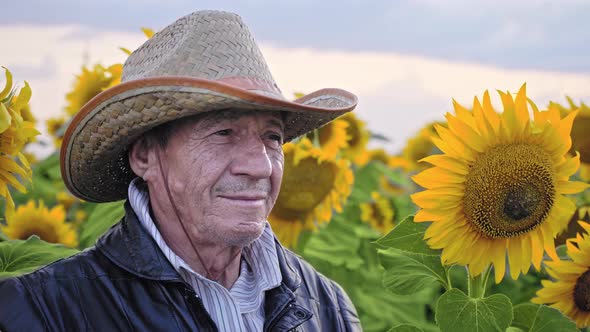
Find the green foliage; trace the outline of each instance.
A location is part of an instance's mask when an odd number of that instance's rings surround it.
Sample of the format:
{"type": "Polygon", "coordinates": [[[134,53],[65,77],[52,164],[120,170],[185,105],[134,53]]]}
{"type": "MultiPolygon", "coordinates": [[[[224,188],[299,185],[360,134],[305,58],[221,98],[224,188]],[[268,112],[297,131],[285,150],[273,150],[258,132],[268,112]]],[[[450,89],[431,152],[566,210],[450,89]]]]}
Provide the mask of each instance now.
{"type": "Polygon", "coordinates": [[[353,189],[347,205],[356,205],[353,203],[364,202],[371,200],[371,192],[378,190],[379,186],[379,178],[381,174],[378,167],[379,163],[372,162],[361,168],[354,171],[355,179],[353,189]]]}
{"type": "Polygon", "coordinates": [[[33,236],[26,240],[15,240],[0,242],[0,278],[4,278],[18,275],[32,271],[42,266],[50,263],[62,258],[75,254],[78,250],[55,244],[51,244],[41,240],[37,236],[33,236]]]}
{"type": "Polygon", "coordinates": [[[373,241],[379,236],[366,225],[354,221],[346,222],[340,216],[324,227],[320,231],[309,236],[300,254],[323,274],[339,283],[351,298],[356,307],[365,331],[384,331],[392,326],[404,323],[418,326],[432,332],[434,326],[427,321],[428,305],[434,302],[435,291],[429,289],[407,296],[398,295],[384,291],[382,284],[384,270],[379,263],[377,249],[373,241]]]}
{"type": "Polygon", "coordinates": [[[565,332],[578,332],[575,323],[565,316],[558,310],[544,305],[528,303],[524,303],[514,307],[514,319],[512,323],[512,326],[526,332],[552,332],[556,331],[565,332]]]}
{"type": "Polygon", "coordinates": [[[377,244],[383,247],[399,249],[399,250],[407,252],[432,256],[440,256],[441,250],[431,249],[422,238],[424,238],[424,234],[429,224],[421,223],[417,223],[413,222],[413,216],[409,216],[400,223],[386,235],[378,240],[377,244]]]}
{"type": "Polygon", "coordinates": [[[440,257],[406,252],[394,248],[390,248],[385,250],[379,250],[379,257],[384,268],[388,269],[384,275],[383,283],[391,292],[402,295],[410,295],[420,291],[426,288],[434,288],[439,283],[447,287],[446,272],[440,261],[440,257]]]}
{"type": "Polygon", "coordinates": [[[567,247],[564,243],[563,245],[556,246],[556,252],[561,260],[571,260],[567,253],[567,247]]]}
{"type": "Polygon", "coordinates": [[[89,216],[86,222],[80,226],[79,247],[82,248],[86,248],[92,246],[99,237],[123,217],[125,213],[123,205],[124,201],[117,201],[108,203],[96,204],[96,205],[89,216]]]}
{"type": "Polygon", "coordinates": [[[516,281],[507,276],[498,284],[495,284],[491,286],[488,293],[503,294],[509,297],[511,301],[514,305],[529,301],[541,287],[541,280],[548,277],[545,273],[539,272],[531,268],[527,274],[521,275],[516,281]]]}
{"type": "Polygon", "coordinates": [[[484,298],[471,298],[461,291],[457,289],[453,289],[448,291],[439,298],[436,309],[436,320],[442,332],[493,332],[491,331],[503,332],[509,327],[513,318],[512,305],[507,297],[501,294],[497,294],[484,298]]]}
{"type": "Polygon", "coordinates": [[[377,241],[377,244],[388,249],[379,250],[379,256],[383,267],[387,270],[384,276],[384,285],[391,291],[398,294],[409,295],[425,288],[432,288],[438,283],[449,289],[447,271],[441,262],[440,255],[440,250],[434,250],[428,247],[423,239],[426,228],[425,224],[414,223],[412,217],[408,217],[399,224],[389,233],[377,241]]]}
{"type": "Polygon", "coordinates": [[[48,207],[56,203],[56,194],[61,191],[65,190],[65,185],[61,178],[59,154],[56,152],[45,159],[32,166],[33,175],[31,183],[28,187],[28,192],[23,194],[17,191],[13,192],[13,197],[17,205],[26,203],[29,200],[43,200],[48,207]]]}
{"type": "Polygon", "coordinates": [[[423,332],[423,330],[415,326],[406,324],[402,324],[402,325],[395,326],[388,330],[388,332],[423,332]]]}
{"type": "MultiPolygon", "coordinates": [[[[407,324],[417,326],[425,331],[433,331],[437,330],[429,316],[438,290],[437,286],[424,289],[410,295],[400,295],[385,291],[382,283],[385,270],[380,264],[375,240],[379,238],[380,234],[361,221],[359,205],[371,200],[371,192],[380,191],[380,179],[384,174],[383,170],[387,168],[378,162],[372,162],[356,171],[352,193],[342,212],[334,215],[330,223],[315,233],[302,235],[297,251],[320,272],[339,283],[351,298],[358,311],[364,331],[385,331],[394,325],[407,324]]],[[[400,221],[409,213],[413,213],[415,209],[407,194],[392,198],[395,220],[400,221]]],[[[393,174],[398,177],[395,181],[409,181],[398,174],[393,174]]]]}

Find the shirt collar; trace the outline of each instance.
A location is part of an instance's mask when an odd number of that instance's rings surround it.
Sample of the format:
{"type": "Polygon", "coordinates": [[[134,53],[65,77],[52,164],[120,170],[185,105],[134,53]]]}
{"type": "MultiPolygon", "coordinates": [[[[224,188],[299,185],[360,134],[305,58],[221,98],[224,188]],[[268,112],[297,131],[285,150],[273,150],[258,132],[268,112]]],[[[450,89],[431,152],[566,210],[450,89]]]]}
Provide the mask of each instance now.
{"type": "MultiPolygon", "coordinates": [[[[261,286],[263,291],[279,286],[282,280],[274,237],[270,224],[267,221],[264,230],[261,236],[249,245],[243,248],[242,253],[242,258],[245,262],[244,266],[250,266],[254,274],[254,278],[256,283],[261,286]]],[[[129,202],[143,227],[154,240],[166,258],[178,273],[183,277],[187,274],[179,272],[185,270],[202,279],[212,282],[196,272],[180,257],[169,247],[161,235],[150,214],[149,201],[149,195],[147,191],[139,185],[140,178],[135,178],[130,184],[128,190],[129,202]]],[[[242,272],[236,283],[239,285],[245,282],[242,272]]]]}

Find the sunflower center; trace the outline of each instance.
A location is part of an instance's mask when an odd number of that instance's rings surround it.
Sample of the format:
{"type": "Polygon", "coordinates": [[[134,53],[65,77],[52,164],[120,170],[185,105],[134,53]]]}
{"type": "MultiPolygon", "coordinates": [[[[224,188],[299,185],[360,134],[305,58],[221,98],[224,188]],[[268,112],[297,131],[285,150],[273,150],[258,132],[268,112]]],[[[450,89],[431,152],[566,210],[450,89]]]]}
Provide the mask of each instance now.
{"type": "Polygon", "coordinates": [[[290,220],[301,219],[314,210],[326,197],[333,190],[337,172],[338,172],[337,166],[330,162],[323,162],[318,164],[317,159],[310,157],[304,158],[296,165],[292,164],[292,158],[286,156],[285,165],[291,165],[284,170],[283,182],[279,196],[273,209],[273,213],[282,218],[290,220]]]}
{"type": "Polygon", "coordinates": [[[386,219],[385,215],[378,204],[374,202],[371,206],[372,218],[376,223],[376,224],[380,226],[384,224],[386,219]]]}
{"type": "Polygon", "coordinates": [[[572,146],[570,150],[573,154],[577,150],[580,154],[580,158],[581,162],[586,163],[590,163],[590,135],[588,135],[588,131],[590,128],[590,117],[586,116],[582,116],[578,115],[574,121],[571,132],[572,142],[572,146]]]}
{"type": "Polygon", "coordinates": [[[42,240],[51,243],[55,243],[59,242],[58,236],[53,228],[49,227],[37,227],[33,228],[24,229],[20,234],[19,239],[24,240],[28,239],[31,235],[36,235],[42,240]]]}
{"type": "Polygon", "coordinates": [[[505,199],[503,212],[509,217],[515,221],[518,221],[529,216],[533,213],[540,201],[540,196],[535,187],[525,183],[521,186],[508,191],[506,199],[505,199]]]}
{"type": "Polygon", "coordinates": [[[464,208],[467,219],[484,234],[491,238],[507,238],[517,236],[533,229],[543,222],[549,214],[554,202],[555,192],[552,163],[550,156],[541,147],[525,143],[517,143],[497,146],[483,153],[472,165],[465,182],[465,203],[464,208]]]}
{"type": "Polygon", "coordinates": [[[574,287],[574,292],[573,296],[575,304],[579,309],[586,312],[590,312],[590,269],[581,275],[578,279],[574,287]]]}
{"type": "Polygon", "coordinates": [[[334,124],[330,123],[323,127],[319,130],[318,131],[318,137],[320,145],[322,146],[328,142],[332,136],[333,134],[333,125],[334,124]]]}
{"type": "Polygon", "coordinates": [[[348,143],[350,147],[354,147],[360,144],[361,139],[361,135],[360,130],[356,122],[357,121],[352,121],[348,121],[348,126],[346,129],[347,134],[349,138],[348,143]]]}

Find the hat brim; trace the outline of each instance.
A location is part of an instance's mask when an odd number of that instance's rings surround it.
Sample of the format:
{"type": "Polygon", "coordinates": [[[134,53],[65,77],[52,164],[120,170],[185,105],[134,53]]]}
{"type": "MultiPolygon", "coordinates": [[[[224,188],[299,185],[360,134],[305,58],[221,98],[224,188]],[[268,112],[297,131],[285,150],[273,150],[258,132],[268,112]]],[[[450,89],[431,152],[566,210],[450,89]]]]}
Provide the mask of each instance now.
{"type": "Polygon", "coordinates": [[[122,83],[102,92],[89,101],[73,118],[64,135],[60,154],[62,178],[70,192],[78,197],[91,202],[106,202],[120,200],[126,198],[128,185],[134,176],[129,166],[127,152],[129,145],[144,133],[157,126],[176,119],[211,111],[227,109],[236,109],[286,112],[285,137],[286,142],[324,125],[339,116],[354,109],[357,103],[357,97],[352,93],[339,89],[322,89],[304,96],[292,102],[236,87],[222,82],[186,77],[154,77],[122,83]]]}

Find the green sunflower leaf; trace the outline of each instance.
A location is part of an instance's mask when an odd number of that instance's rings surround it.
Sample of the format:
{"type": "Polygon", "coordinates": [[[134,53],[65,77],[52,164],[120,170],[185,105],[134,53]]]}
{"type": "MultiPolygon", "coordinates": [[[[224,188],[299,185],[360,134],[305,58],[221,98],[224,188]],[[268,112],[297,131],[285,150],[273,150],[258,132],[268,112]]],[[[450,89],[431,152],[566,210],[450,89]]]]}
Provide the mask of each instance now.
{"type": "Polygon", "coordinates": [[[348,204],[354,204],[359,202],[363,202],[371,200],[371,192],[379,190],[379,178],[382,174],[379,169],[376,163],[370,163],[365,166],[355,171],[355,178],[353,188],[351,195],[348,199],[348,204]]]}
{"type": "Polygon", "coordinates": [[[438,331],[437,327],[427,319],[431,309],[434,305],[439,293],[438,283],[433,287],[408,295],[400,295],[391,293],[383,288],[382,283],[384,270],[380,263],[376,246],[373,242],[380,236],[366,225],[354,223],[345,219],[335,218],[329,224],[321,226],[318,232],[311,233],[303,245],[299,248],[298,252],[321,273],[333,280],[343,287],[355,305],[364,331],[386,331],[395,325],[406,324],[417,326],[428,332],[438,331]]]}
{"type": "Polygon", "coordinates": [[[510,326],[512,327],[508,327],[506,330],[506,332],[523,332],[523,330],[515,327],[510,326]]]}
{"type": "Polygon", "coordinates": [[[497,294],[484,298],[471,298],[461,291],[457,289],[452,289],[442,295],[437,303],[435,318],[440,328],[441,332],[493,332],[491,331],[504,332],[509,327],[513,319],[512,305],[508,297],[504,295],[497,294]]]}
{"type": "Polygon", "coordinates": [[[321,260],[335,266],[344,266],[351,269],[355,269],[363,264],[363,260],[356,254],[359,249],[361,242],[361,236],[356,230],[357,226],[334,220],[324,227],[321,232],[317,233],[307,241],[302,253],[304,257],[321,260]]]}
{"type": "Polygon", "coordinates": [[[70,256],[80,251],[61,245],[48,243],[39,239],[37,236],[32,236],[26,240],[13,240],[0,242],[0,279],[19,275],[30,272],[40,267],[53,262],[59,259],[70,256]]]}
{"type": "Polygon", "coordinates": [[[441,263],[440,256],[436,255],[430,255],[408,252],[393,248],[384,250],[378,250],[381,264],[386,270],[383,279],[383,285],[395,294],[406,295],[410,295],[427,288],[431,288],[438,283],[442,284],[447,289],[447,272],[441,263]]]}
{"type": "Polygon", "coordinates": [[[394,219],[396,225],[408,217],[416,213],[416,207],[411,200],[410,196],[406,194],[402,195],[396,195],[391,198],[392,204],[395,212],[394,219]]]}
{"type": "Polygon", "coordinates": [[[574,322],[573,322],[558,310],[544,305],[529,303],[524,303],[514,307],[514,319],[512,323],[512,326],[527,332],[551,332],[555,331],[566,332],[579,332],[574,322]]]}
{"type": "Polygon", "coordinates": [[[422,329],[415,326],[406,324],[401,324],[403,325],[398,325],[388,330],[387,332],[423,332],[423,330],[422,329]]]}
{"type": "Polygon", "coordinates": [[[108,230],[113,225],[121,219],[125,215],[124,206],[124,201],[118,201],[100,204],[97,204],[88,217],[87,221],[82,224],[80,228],[80,235],[79,248],[86,248],[94,245],[96,239],[108,230]]]}
{"type": "Polygon", "coordinates": [[[417,223],[413,222],[413,216],[409,216],[403,220],[387,234],[375,242],[380,246],[387,248],[394,248],[412,253],[434,256],[438,256],[441,254],[441,250],[435,250],[430,248],[424,240],[424,234],[429,224],[421,223],[417,223]]]}

